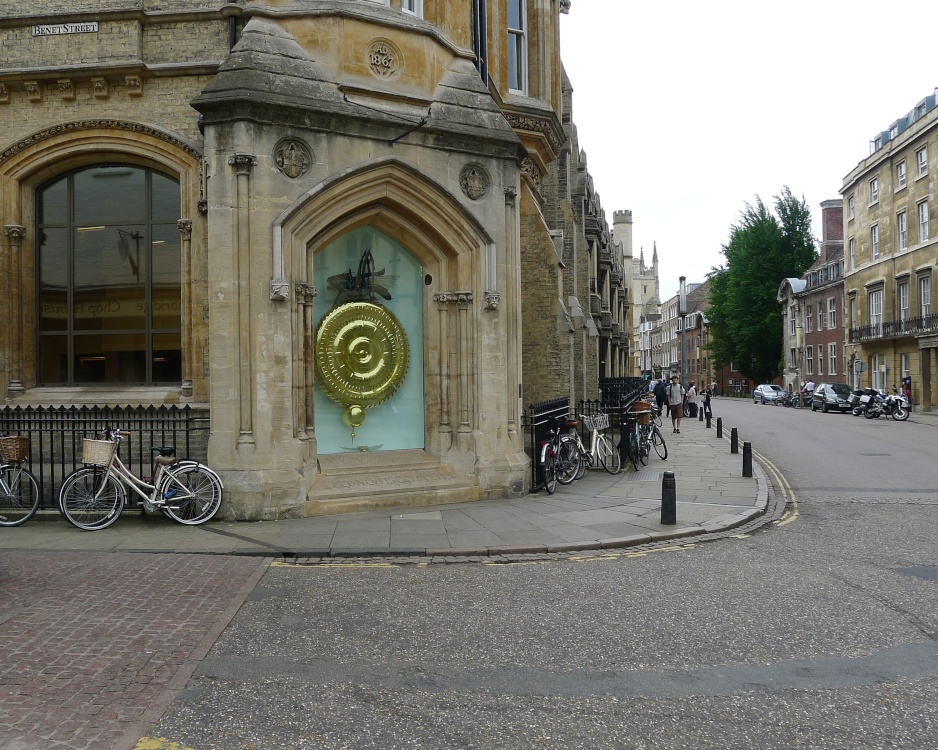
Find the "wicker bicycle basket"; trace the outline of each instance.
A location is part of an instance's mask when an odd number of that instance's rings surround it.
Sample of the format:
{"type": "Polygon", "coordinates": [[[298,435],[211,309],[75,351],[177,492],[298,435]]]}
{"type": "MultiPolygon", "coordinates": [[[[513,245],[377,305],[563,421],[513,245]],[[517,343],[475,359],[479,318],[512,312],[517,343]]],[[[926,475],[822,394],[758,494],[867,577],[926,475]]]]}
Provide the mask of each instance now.
{"type": "Polygon", "coordinates": [[[29,438],[21,436],[8,436],[0,438],[0,457],[5,462],[20,462],[27,460],[29,449],[29,438]]]}
{"type": "Polygon", "coordinates": [[[85,464],[91,464],[101,466],[107,466],[110,462],[117,443],[111,441],[88,439],[83,439],[83,453],[82,462],[85,464]]]}
{"type": "Polygon", "coordinates": [[[601,431],[607,429],[609,425],[609,415],[604,413],[603,414],[593,415],[581,415],[580,418],[585,428],[590,431],[594,430],[601,431]]]}
{"type": "Polygon", "coordinates": [[[640,425],[650,425],[651,421],[651,406],[648,402],[642,401],[636,401],[631,404],[630,411],[635,415],[637,420],[640,425]]]}

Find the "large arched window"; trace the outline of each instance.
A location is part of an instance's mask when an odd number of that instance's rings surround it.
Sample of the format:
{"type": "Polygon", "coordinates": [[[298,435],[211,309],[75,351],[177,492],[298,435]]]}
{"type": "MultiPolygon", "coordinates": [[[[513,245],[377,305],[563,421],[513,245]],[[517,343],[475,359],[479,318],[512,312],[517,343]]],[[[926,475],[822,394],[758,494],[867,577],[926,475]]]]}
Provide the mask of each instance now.
{"type": "Polygon", "coordinates": [[[111,164],[79,169],[40,187],[37,196],[38,263],[37,267],[38,381],[43,385],[125,384],[129,385],[174,384],[181,381],[181,287],[180,234],[176,223],[180,213],[180,188],[177,180],[153,170],[133,165],[111,164]]]}

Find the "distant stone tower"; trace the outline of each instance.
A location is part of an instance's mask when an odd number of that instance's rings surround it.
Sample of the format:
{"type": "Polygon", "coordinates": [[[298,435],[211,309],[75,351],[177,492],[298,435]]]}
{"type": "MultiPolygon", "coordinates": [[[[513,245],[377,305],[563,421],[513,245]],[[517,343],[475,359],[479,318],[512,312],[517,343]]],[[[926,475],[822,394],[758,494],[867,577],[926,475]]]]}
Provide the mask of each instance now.
{"type": "MultiPolygon", "coordinates": [[[[632,346],[633,355],[633,375],[638,376],[646,374],[649,369],[647,361],[643,363],[642,349],[639,339],[642,322],[660,319],[660,284],[658,270],[658,256],[655,242],[653,246],[652,261],[650,266],[646,265],[642,247],[638,258],[633,258],[631,278],[632,326],[633,334],[632,346]]],[[[643,359],[647,360],[647,354],[643,359]]]]}
{"type": "MultiPolygon", "coordinates": [[[[630,309],[634,306],[633,271],[634,260],[633,255],[632,214],[631,210],[614,211],[613,226],[613,235],[616,245],[621,248],[622,254],[621,262],[624,276],[622,285],[628,295],[627,303],[630,309]]],[[[628,362],[626,375],[634,375],[634,315],[630,310],[625,317],[625,330],[621,330],[620,341],[628,341],[628,362]]]]}

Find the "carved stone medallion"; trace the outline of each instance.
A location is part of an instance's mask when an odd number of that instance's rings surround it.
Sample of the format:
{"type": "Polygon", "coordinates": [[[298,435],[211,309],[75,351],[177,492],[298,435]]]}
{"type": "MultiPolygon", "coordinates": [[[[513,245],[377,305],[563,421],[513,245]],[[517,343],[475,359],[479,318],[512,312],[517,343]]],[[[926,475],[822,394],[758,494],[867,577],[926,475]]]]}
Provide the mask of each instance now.
{"type": "Polygon", "coordinates": [[[386,39],[375,39],[370,45],[367,52],[368,66],[377,77],[388,79],[397,77],[402,69],[403,59],[400,49],[392,42],[386,39]]]}
{"type": "Polygon", "coordinates": [[[278,170],[286,176],[292,179],[296,179],[309,171],[312,159],[311,151],[303,141],[289,138],[280,141],[275,148],[275,160],[278,170]]]}
{"type": "Polygon", "coordinates": [[[468,164],[461,169],[459,181],[461,189],[466,196],[472,200],[478,200],[484,196],[488,191],[491,180],[485,169],[478,165],[472,164],[468,164]]]}
{"type": "Polygon", "coordinates": [[[409,364],[409,344],[404,327],[392,312],[383,306],[370,302],[351,302],[334,307],[321,320],[316,333],[315,356],[315,374],[317,383],[328,397],[346,407],[342,418],[353,428],[361,425],[365,421],[364,409],[380,404],[392,396],[401,386],[406,376],[409,364]]]}

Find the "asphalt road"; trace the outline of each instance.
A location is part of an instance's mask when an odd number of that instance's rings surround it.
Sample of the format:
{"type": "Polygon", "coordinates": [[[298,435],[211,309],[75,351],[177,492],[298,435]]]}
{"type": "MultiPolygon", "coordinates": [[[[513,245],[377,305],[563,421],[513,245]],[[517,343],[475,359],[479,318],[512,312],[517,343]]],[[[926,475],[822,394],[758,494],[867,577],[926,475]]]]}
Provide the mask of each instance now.
{"type": "Polygon", "coordinates": [[[161,720],[136,747],[143,749],[462,748],[844,748],[935,748],[938,744],[938,427],[792,410],[717,399],[714,411],[764,458],[776,488],[790,500],[788,514],[754,533],[708,543],[694,539],[657,552],[632,551],[508,565],[278,566],[270,567],[161,720]]]}

